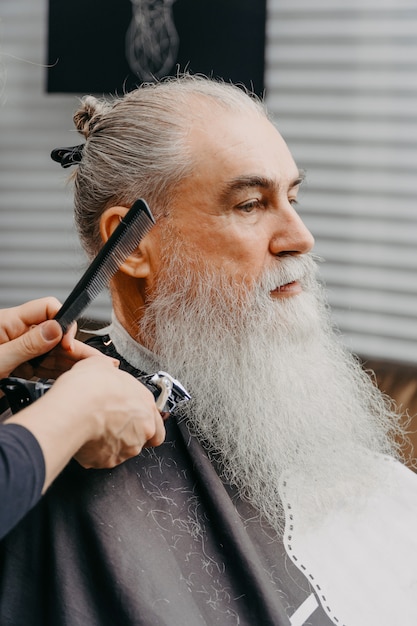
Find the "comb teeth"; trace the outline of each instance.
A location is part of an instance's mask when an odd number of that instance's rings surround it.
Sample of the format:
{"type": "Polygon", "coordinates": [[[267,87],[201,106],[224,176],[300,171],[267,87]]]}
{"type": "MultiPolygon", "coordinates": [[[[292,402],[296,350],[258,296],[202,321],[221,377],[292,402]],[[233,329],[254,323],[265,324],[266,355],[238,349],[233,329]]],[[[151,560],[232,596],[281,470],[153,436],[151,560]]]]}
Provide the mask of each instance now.
{"type": "Polygon", "coordinates": [[[87,288],[89,294],[92,299],[96,297],[105,288],[109,281],[126,259],[137,247],[142,239],[149,231],[154,224],[150,217],[145,213],[141,212],[129,225],[128,229],[124,231],[114,240],[113,245],[109,249],[101,265],[97,267],[93,275],[87,288]]]}
{"type": "Polygon", "coordinates": [[[69,326],[80,316],[82,312],[99,293],[103,290],[120,266],[137,247],[142,239],[149,231],[155,223],[153,216],[147,204],[142,198],[136,201],[99,252],[60,309],[55,317],[65,333],[69,326]]]}

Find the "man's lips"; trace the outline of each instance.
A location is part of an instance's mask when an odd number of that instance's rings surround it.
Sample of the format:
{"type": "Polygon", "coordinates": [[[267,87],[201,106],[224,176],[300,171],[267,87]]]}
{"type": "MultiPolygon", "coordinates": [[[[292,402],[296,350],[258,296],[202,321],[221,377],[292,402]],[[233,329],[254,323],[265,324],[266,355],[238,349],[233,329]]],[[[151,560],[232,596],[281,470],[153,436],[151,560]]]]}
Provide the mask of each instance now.
{"type": "Polygon", "coordinates": [[[281,297],[290,297],[302,293],[302,288],[299,282],[296,280],[291,282],[290,282],[281,286],[276,287],[275,289],[270,292],[272,297],[278,298],[281,297]]]}

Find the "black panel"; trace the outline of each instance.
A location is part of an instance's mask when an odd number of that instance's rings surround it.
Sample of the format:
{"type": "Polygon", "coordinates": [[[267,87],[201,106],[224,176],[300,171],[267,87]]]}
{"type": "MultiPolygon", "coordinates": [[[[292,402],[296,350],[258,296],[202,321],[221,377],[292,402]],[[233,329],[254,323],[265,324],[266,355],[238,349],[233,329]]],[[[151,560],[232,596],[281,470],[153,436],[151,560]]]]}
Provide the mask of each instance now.
{"type": "Polygon", "coordinates": [[[135,0],[73,0],[65,2],[61,0],[49,0],[49,14],[47,92],[88,93],[121,93],[146,80],[176,73],[178,68],[243,83],[260,94],[263,90],[266,0],[135,0]],[[125,54],[128,28],[134,36],[130,39],[131,63],[125,54]],[[133,24],[133,14],[138,18],[133,24]]]}

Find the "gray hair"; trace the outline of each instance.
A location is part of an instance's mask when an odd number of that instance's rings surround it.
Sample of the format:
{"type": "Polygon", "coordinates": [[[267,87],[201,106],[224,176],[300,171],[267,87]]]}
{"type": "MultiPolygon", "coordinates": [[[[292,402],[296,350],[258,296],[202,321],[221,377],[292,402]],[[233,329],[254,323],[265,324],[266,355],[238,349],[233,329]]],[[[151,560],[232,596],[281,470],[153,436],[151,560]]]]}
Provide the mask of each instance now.
{"type": "Polygon", "coordinates": [[[80,163],[71,177],[74,183],[75,220],[81,241],[89,256],[96,254],[101,245],[99,229],[99,218],[105,209],[113,205],[131,206],[137,198],[142,197],[147,201],[156,219],[167,211],[174,194],[176,184],[192,173],[193,165],[187,138],[190,121],[197,116],[203,105],[214,101],[218,106],[228,109],[244,111],[251,110],[266,116],[264,103],[253,94],[235,85],[203,77],[186,74],[180,76],[142,85],[130,93],[108,100],[100,100],[93,96],[85,96],[73,117],[76,128],[86,139],[80,163]],[[201,100],[198,107],[191,107],[191,101],[201,100]]]}

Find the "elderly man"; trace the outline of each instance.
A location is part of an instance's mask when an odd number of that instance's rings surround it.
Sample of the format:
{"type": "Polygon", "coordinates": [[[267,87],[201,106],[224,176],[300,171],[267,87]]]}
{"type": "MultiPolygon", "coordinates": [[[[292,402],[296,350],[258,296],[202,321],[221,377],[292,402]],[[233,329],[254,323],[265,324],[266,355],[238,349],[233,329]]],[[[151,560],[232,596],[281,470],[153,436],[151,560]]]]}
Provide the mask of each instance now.
{"type": "Polygon", "coordinates": [[[185,76],[142,87],[110,103],[87,96],[73,118],[77,129],[85,138],[85,144],[59,152],[63,167],[74,163],[75,209],[80,236],[89,255],[94,255],[138,196],[147,199],[157,223],[112,280],[113,319],[108,336],[95,338],[93,345],[121,360],[122,367],[134,374],[164,369],[180,380],[192,394],[192,402],[166,422],[166,442],[111,470],[84,470],[74,462],[55,483],[39,506],[2,545],[1,624],[171,626],[182,625],[370,625],[415,624],[417,617],[417,569],[407,555],[412,552],[417,518],[417,477],[398,461],[399,419],[352,356],[343,349],[331,326],[311,251],[314,241],[295,210],[302,177],[285,143],[269,119],[263,104],[236,87],[197,77],[185,76]]]}

